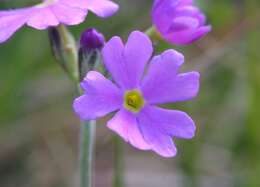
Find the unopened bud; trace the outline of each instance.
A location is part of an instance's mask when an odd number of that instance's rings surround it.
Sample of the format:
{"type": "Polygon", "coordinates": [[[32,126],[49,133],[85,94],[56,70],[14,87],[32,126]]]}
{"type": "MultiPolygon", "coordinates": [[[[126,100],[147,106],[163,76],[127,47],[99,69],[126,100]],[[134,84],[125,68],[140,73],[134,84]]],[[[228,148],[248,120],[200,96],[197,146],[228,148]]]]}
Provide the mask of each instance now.
{"type": "Polygon", "coordinates": [[[101,60],[101,50],[103,47],[105,43],[105,38],[102,33],[98,32],[96,29],[92,28],[86,30],[82,33],[80,41],[79,55],[79,68],[80,80],[82,80],[85,76],[87,72],[95,69],[101,71],[103,71],[103,69],[100,62],[101,60]]]}
{"type": "Polygon", "coordinates": [[[52,49],[54,55],[61,67],[65,70],[72,80],[77,81],[79,80],[78,72],[78,68],[77,61],[78,57],[76,43],[73,37],[66,27],[62,25],[61,25],[57,27],[51,27],[48,29],[49,33],[49,38],[51,43],[52,49]]]}
{"type": "Polygon", "coordinates": [[[105,39],[102,33],[98,32],[96,29],[92,28],[91,28],[84,31],[81,36],[80,43],[80,47],[86,51],[96,50],[100,50],[104,46],[105,40],[105,39]]]}

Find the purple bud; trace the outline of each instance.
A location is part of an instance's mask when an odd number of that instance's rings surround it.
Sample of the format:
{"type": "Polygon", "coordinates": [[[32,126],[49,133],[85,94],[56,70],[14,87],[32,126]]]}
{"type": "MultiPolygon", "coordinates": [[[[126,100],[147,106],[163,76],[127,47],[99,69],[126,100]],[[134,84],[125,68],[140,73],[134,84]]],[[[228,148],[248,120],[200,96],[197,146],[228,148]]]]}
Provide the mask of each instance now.
{"type": "Polygon", "coordinates": [[[101,50],[103,47],[105,43],[105,38],[102,33],[98,32],[97,30],[93,28],[89,28],[82,33],[80,41],[80,47],[78,52],[79,70],[80,80],[83,80],[87,72],[95,69],[101,58],[101,50]]]}
{"type": "Polygon", "coordinates": [[[89,28],[82,33],[80,41],[80,48],[81,48],[85,51],[89,51],[98,49],[99,51],[104,46],[105,40],[105,39],[102,33],[98,32],[97,30],[93,28],[89,28]]]}

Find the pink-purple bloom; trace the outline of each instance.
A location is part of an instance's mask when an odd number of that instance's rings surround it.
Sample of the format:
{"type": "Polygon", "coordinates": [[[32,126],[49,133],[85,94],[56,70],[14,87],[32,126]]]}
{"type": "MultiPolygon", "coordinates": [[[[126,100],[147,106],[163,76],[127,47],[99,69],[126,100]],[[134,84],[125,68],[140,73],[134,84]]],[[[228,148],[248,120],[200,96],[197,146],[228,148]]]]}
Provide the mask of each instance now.
{"type": "Polygon", "coordinates": [[[158,31],[165,40],[173,44],[182,45],[189,44],[199,39],[211,31],[211,26],[206,25],[206,18],[199,8],[194,5],[193,0],[155,0],[153,6],[152,13],[152,17],[153,23],[158,31]]]}
{"type": "Polygon", "coordinates": [[[106,115],[112,112],[118,111],[112,119],[108,121],[107,126],[114,131],[133,146],[142,150],[152,150],[162,156],[167,157],[175,156],[177,151],[172,138],[182,138],[189,139],[194,136],[196,127],[192,119],[185,113],[181,111],[165,109],[155,105],[188,100],[193,98],[197,95],[199,88],[199,72],[178,73],[180,68],[184,62],[184,56],[180,53],[171,49],[164,52],[160,55],[153,57],[149,63],[153,50],[152,44],[149,38],[143,33],[138,31],[133,31],[129,37],[125,46],[119,37],[114,37],[106,43],[102,51],[103,60],[105,66],[112,76],[114,83],[98,72],[94,71],[88,72],[85,78],[80,84],[85,94],[74,100],[73,108],[82,120],[92,120],[106,115]]]}
{"type": "Polygon", "coordinates": [[[118,10],[118,5],[109,0],[43,0],[43,2],[34,6],[30,7],[17,9],[13,10],[0,11],[0,43],[4,42],[10,38],[19,28],[26,24],[29,26],[40,30],[45,29],[51,26],[56,26],[60,24],[71,25],[76,25],[84,21],[87,15],[88,11],[91,11],[97,15],[97,16],[104,17],[110,16],[118,10]]]}

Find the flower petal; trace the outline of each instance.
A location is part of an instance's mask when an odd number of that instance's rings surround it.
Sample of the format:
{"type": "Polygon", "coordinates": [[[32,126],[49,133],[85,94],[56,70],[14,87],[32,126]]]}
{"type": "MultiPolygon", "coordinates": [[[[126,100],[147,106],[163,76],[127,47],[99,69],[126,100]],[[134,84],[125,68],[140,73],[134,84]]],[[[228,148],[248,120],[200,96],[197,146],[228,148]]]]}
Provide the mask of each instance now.
{"type": "Polygon", "coordinates": [[[107,124],[108,128],[109,128],[115,132],[120,136],[127,142],[128,142],[135,147],[142,150],[146,150],[150,149],[150,145],[148,145],[145,141],[141,132],[135,116],[131,113],[123,109],[121,109],[107,124]]]}
{"type": "Polygon", "coordinates": [[[165,37],[169,42],[173,42],[180,45],[187,44],[189,44],[201,38],[212,30],[211,26],[203,26],[198,28],[192,29],[191,29],[184,31],[167,34],[166,33],[165,37]]]}
{"type": "Polygon", "coordinates": [[[55,15],[59,21],[59,22],[63,23],[67,25],[75,25],[83,22],[84,21],[88,11],[79,8],[67,6],[61,3],[59,3],[52,6],[50,6],[50,8],[55,15]]]}
{"type": "MultiPolygon", "coordinates": [[[[153,150],[160,155],[166,157],[172,157],[176,155],[177,151],[177,150],[170,135],[162,128],[160,123],[157,123],[158,121],[153,120],[155,119],[159,119],[160,117],[157,113],[156,116],[150,116],[155,114],[152,112],[149,106],[146,106],[138,115],[137,119],[139,123],[142,133],[146,142],[150,145],[152,150],[153,150]]],[[[163,119],[160,121],[158,122],[161,122],[163,119]]]]}
{"type": "Polygon", "coordinates": [[[85,91],[86,93],[82,96],[76,99],[75,100],[73,106],[75,112],[79,115],[81,119],[86,120],[95,119],[99,117],[105,116],[105,115],[118,109],[121,107],[123,101],[122,100],[123,97],[120,91],[111,81],[107,79],[101,74],[97,72],[93,71],[92,71],[90,72],[89,72],[84,80],[81,85],[85,91]]]}
{"type": "Polygon", "coordinates": [[[144,79],[142,83],[141,89],[146,100],[151,104],[162,104],[170,102],[182,101],[190,99],[196,96],[198,92],[199,88],[199,73],[195,72],[184,73],[182,74],[177,74],[178,70],[183,63],[184,59],[183,55],[173,50],[168,50],[161,55],[154,57],[152,61],[149,66],[148,72],[144,79]]]}
{"type": "Polygon", "coordinates": [[[95,13],[98,16],[103,17],[107,17],[113,15],[119,8],[119,6],[115,3],[109,0],[86,0],[86,2],[88,9],[95,13]]]}
{"type": "Polygon", "coordinates": [[[0,43],[2,43],[9,39],[14,33],[26,23],[27,19],[27,13],[28,13],[26,9],[22,9],[24,10],[19,10],[1,11],[0,14],[0,43]]]}
{"type": "Polygon", "coordinates": [[[196,127],[192,119],[184,112],[176,110],[169,110],[154,106],[146,106],[144,109],[143,113],[145,113],[145,116],[149,118],[150,123],[155,125],[157,129],[163,133],[173,137],[181,138],[190,139],[194,137],[196,129],[196,127]]]}
{"type": "Polygon", "coordinates": [[[198,20],[191,17],[184,17],[178,16],[180,17],[175,18],[172,23],[170,27],[168,32],[170,33],[175,32],[179,32],[184,30],[184,31],[188,29],[195,29],[199,26],[199,22],[198,20]]]}
{"type": "Polygon", "coordinates": [[[119,37],[114,37],[109,41],[107,43],[103,49],[102,52],[105,65],[110,73],[111,73],[114,79],[120,87],[127,89],[133,89],[138,87],[141,78],[144,70],[144,68],[152,53],[152,45],[150,40],[145,34],[138,31],[135,31],[130,34],[129,38],[125,47],[119,37]]]}
{"type": "Polygon", "coordinates": [[[103,61],[106,68],[110,73],[117,84],[121,87],[123,87],[125,81],[126,82],[127,81],[127,77],[125,71],[125,70],[122,65],[123,63],[123,57],[124,45],[122,41],[119,37],[115,36],[106,43],[102,51],[103,61]]]}
{"type": "Polygon", "coordinates": [[[181,16],[182,17],[190,17],[195,19],[195,18],[199,21],[199,25],[202,26],[206,23],[206,17],[202,11],[197,7],[190,5],[186,5],[188,6],[181,6],[176,9],[175,16],[177,17],[181,16]]]}
{"type": "Polygon", "coordinates": [[[88,0],[59,0],[58,3],[62,3],[63,5],[67,5],[67,6],[79,8],[83,9],[87,9],[88,0]]]}
{"type": "Polygon", "coordinates": [[[180,2],[180,0],[156,0],[158,1],[154,1],[152,11],[152,20],[154,25],[155,25],[159,32],[163,33],[167,32],[172,21],[172,20],[175,16],[175,11],[178,6],[180,2]]]}
{"type": "Polygon", "coordinates": [[[126,71],[128,74],[128,78],[129,82],[128,83],[130,88],[136,88],[139,84],[144,72],[144,69],[147,63],[151,57],[153,50],[152,44],[148,36],[143,33],[138,31],[133,31],[130,35],[126,44],[124,52],[125,64],[127,70],[126,71]]]}
{"type": "Polygon", "coordinates": [[[193,0],[181,0],[180,3],[182,5],[192,5],[193,4],[193,0]]]}
{"type": "Polygon", "coordinates": [[[59,21],[55,15],[50,8],[51,7],[40,7],[34,6],[36,7],[32,8],[32,12],[27,22],[27,25],[32,27],[36,29],[42,30],[47,28],[50,26],[57,26],[59,23],[59,21]]]}

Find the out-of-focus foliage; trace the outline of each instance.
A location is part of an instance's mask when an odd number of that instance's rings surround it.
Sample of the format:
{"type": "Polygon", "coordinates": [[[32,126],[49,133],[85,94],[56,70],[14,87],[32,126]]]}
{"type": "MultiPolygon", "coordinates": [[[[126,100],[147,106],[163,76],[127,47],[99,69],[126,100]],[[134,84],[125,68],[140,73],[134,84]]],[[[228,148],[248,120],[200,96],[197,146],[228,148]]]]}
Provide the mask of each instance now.
{"type": "MultiPolygon", "coordinates": [[[[185,70],[199,70],[201,74],[201,91],[199,97],[194,101],[169,105],[173,108],[180,108],[188,112],[197,121],[197,134],[195,139],[176,142],[179,152],[178,156],[173,159],[162,159],[150,153],[145,153],[135,150],[125,143],[126,181],[129,186],[146,186],[153,187],[157,186],[218,187],[260,187],[260,157],[260,54],[259,50],[260,38],[260,0],[197,0],[198,5],[208,14],[208,21],[213,25],[213,32],[194,45],[182,47],[172,46],[163,42],[158,44],[156,48],[156,53],[172,47],[177,49],[184,53],[186,57],[185,70]]],[[[75,179],[77,168],[77,140],[78,122],[73,113],[71,107],[72,100],[75,95],[73,86],[52,57],[46,31],[38,31],[25,27],[13,36],[7,43],[0,45],[0,187],[12,187],[16,186],[25,187],[36,186],[41,187],[76,186],[75,179]]],[[[96,17],[90,14],[84,24],[70,28],[77,38],[88,27],[94,26],[104,33],[107,39],[114,35],[126,36],[134,29],[145,30],[151,25],[150,16],[151,0],[117,0],[121,7],[117,15],[105,20],[96,17]]],[[[113,166],[113,147],[111,143],[112,132],[106,130],[103,119],[98,126],[96,170],[96,186],[101,187],[111,184],[111,170],[113,166]]],[[[36,0],[1,0],[0,9],[19,7],[34,4],[36,0]]]]}

